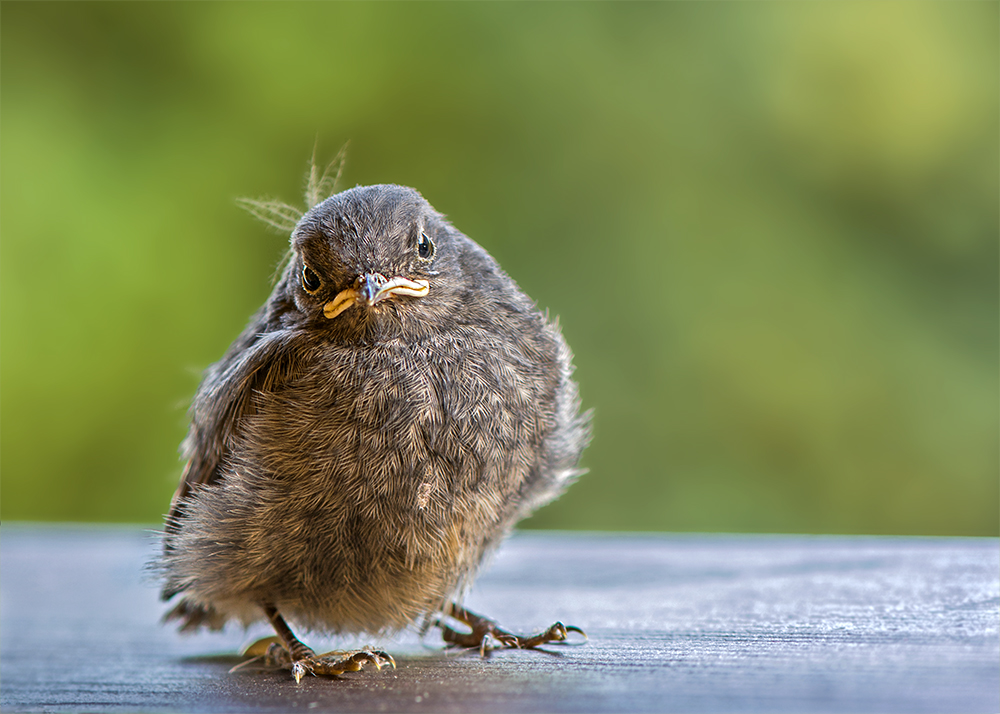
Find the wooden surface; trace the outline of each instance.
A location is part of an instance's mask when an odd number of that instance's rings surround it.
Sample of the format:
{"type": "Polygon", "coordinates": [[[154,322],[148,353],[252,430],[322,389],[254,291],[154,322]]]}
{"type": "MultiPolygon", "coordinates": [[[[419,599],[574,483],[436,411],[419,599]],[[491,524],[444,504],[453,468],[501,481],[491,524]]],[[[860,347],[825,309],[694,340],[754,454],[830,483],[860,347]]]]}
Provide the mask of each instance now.
{"type": "MultiPolygon", "coordinates": [[[[379,644],[397,656],[398,670],[355,673],[334,681],[309,677],[297,686],[285,671],[228,672],[241,645],[268,632],[264,627],[185,637],[157,623],[164,609],[142,568],[156,548],[152,536],[135,528],[4,525],[0,534],[0,707],[4,711],[244,711],[458,711],[567,712],[640,711],[995,712],[1000,710],[1000,543],[996,539],[878,538],[770,536],[519,534],[507,543],[465,603],[515,628],[538,629],[557,619],[584,627],[592,637],[589,644],[543,652],[500,652],[489,658],[441,652],[433,632],[422,641],[413,633],[379,644]]],[[[305,638],[316,647],[361,645],[369,641],[305,638]]]]}

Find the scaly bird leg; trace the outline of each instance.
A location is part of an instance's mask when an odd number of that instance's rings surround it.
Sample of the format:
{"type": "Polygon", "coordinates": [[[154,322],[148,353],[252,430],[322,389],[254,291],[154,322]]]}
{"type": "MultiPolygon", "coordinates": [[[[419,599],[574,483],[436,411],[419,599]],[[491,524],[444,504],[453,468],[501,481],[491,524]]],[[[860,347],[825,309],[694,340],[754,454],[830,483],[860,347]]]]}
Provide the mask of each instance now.
{"type": "Polygon", "coordinates": [[[574,626],[567,626],[560,622],[555,623],[543,632],[532,636],[515,635],[499,627],[496,622],[464,608],[454,603],[449,603],[444,609],[444,614],[458,620],[472,629],[472,633],[460,633],[439,620],[436,624],[441,628],[444,641],[455,647],[478,648],[483,656],[492,649],[533,649],[545,644],[566,642],[569,632],[576,632],[587,637],[583,630],[574,626]],[[499,646],[492,645],[491,641],[499,642],[499,646]]]}
{"type": "Polygon", "coordinates": [[[273,605],[263,604],[262,608],[284,646],[274,642],[268,647],[265,657],[267,663],[291,670],[297,684],[306,673],[321,676],[337,676],[346,672],[359,671],[368,663],[374,664],[378,670],[387,663],[395,669],[395,663],[391,656],[384,652],[373,650],[362,650],[351,652],[331,652],[318,655],[296,637],[284,619],[273,605]]]}

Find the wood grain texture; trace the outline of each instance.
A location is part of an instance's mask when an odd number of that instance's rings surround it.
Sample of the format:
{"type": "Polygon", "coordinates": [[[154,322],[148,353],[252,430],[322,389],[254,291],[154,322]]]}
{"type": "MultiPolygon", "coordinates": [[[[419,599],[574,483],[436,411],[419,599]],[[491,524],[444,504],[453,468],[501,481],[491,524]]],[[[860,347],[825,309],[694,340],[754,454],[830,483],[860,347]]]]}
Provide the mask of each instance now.
{"type": "MultiPolygon", "coordinates": [[[[153,537],[137,528],[4,525],[0,537],[0,707],[4,711],[190,711],[194,712],[453,711],[571,712],[750,711],[872,712],[877,711],[997,711],[1000,707],[1000,543],[995,539],[897,538],[717,535],[620,535],[520,533],[508,542],[465,602],[511,628],[537,630],[557,619],[584,627],[592,637],[584,647],[551,647],[551,652],[498,652],[488,659],[440,652],[433,632],[422,642],[414,633],[375,643],[396,655],[398,670],[349,674],[338,680],[307,679],[297,686],[286,672],[256,671],[229,672],[243,643],[268,633],[265,627],[183,637],[157,623],[163,609],[143,567],[156,549],[153,537]]],[[[369,643],[306,637],[317,648],[369,643]]]]}

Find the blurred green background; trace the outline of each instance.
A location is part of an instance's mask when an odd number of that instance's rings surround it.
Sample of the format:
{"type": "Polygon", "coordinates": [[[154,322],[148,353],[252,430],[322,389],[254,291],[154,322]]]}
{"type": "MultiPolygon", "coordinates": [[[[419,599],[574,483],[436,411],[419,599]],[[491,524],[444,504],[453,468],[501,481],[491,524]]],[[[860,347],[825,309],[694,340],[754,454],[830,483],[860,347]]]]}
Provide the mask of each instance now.
{"type": "Polygon", "coordinates": [[[326,159],[351,140],[343,186],[392,181],[416,187],[459,228],[486,247],[541,306],[558,315],[576,357],[584,404],[596,410],[595,439],[584,460],[591,473],[528,526],[593,529],[998,535],[998,343],[999,5],[995,2],[723,3],[612,4],[4,3],[0,9],[0,319],[2,519],[156,521],[165,510],[180,471],[177,449],[200,370],[219,357],[266,295],[286,240],[236,208],[234,198],[269,196],[299,203],[312,145],[326,159]]]}

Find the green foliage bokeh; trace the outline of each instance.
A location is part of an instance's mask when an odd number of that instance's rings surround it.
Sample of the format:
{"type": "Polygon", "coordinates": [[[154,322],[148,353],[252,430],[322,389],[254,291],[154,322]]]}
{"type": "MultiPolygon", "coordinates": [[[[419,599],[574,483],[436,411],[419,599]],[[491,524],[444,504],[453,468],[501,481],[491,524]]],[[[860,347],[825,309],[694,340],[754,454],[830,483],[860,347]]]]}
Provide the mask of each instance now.
{"type": "Polygon", "coordinates": [[[584,460],[591,473],[528,525],[566,528],[998,535],[998,239],[1000,59],[997,3],[875,2],[832,3],[496,4],[410,3],[11,3],[0,6],[0,378],[2,518],[153,521],[164,511],[180,471],[176,452],[199,371],[219,357],[266,295],[285,240],[237,209],[233,198],[270,196],[298,202],[312,145],[326,158],[350,140],[344,186],[391,181],[412,186],[486,248],[540,305],[557,315],[574,350],[585,406],[595,408],[595,440],[584,460]]]}

